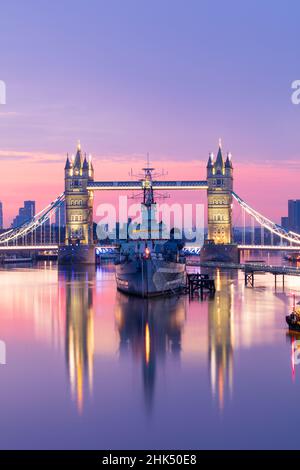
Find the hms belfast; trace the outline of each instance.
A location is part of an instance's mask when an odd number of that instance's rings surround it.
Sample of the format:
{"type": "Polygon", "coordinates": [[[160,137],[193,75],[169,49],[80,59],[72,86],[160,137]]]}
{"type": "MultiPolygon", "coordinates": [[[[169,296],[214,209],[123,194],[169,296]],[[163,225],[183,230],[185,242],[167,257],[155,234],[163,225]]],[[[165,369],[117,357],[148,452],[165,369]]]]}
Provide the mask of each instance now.
{"type": "Polygon", "coordinates": [[[176,240],[174,230],[171,230],[171,239],[162,239],[160,229],[161,225],[156,222],[156,204],[154,198],[152,175],[153,169],[148,166],[143,169],[144,175],[142,180],[143,196],[143,201],[141,205],[141,213],[142,223],[134,230],[135,234],[135,239],[121,243],[118,259],[116,261],[116,281],[118,290],[133,295],[144,297],[148,297],[160,295],[167,293],[174,293],[183,288],[186,282],[186,269],[185,260],[181,254],[183,244],[181,240],[176,240]],[[154,239],[152,238],[155,233],[153,229],[155,227],[159,232],[154,239]]]}

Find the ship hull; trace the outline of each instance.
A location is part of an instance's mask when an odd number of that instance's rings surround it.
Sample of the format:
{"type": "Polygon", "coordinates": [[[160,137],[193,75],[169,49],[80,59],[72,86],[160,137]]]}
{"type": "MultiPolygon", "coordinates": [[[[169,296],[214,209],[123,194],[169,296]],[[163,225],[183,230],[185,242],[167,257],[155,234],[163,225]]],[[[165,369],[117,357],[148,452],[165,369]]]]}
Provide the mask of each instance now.
{"type": "Polygon", "coordinates": [[[186,276],[186,269],[185,264],[181,263],[169,262],[164,260],[140,259],[136,260],[129,260],[116,265],[116,281],[118,290],[128,294],[144,297],[149,297],[178,292],[185,286],[186,276]]]}

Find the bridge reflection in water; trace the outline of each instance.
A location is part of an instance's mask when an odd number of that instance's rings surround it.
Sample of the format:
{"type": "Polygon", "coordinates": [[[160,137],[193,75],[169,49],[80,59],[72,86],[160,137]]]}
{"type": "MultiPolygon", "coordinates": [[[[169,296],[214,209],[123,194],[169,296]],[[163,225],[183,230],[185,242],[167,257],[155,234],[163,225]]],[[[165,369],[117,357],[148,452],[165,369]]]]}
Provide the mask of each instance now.
{"type": "Polygon", "coordinates": [[[233,282],[235,273],[229,270],[226,282],[228,284],[227,288],[221,287],[221,280],[220,271],[216,270],[216,292],[213,299],[208,299],[208,362],[209,366],[212,395],[217,398],[221,410],[224,406],[224,395],[227,390],[231,395],[233,386],[233,340],[234,336],[233,313],[233,282]]]}
{"type": "MultiPolygon", "coordinates": [[[[189,308],[187,297],[172,296],[163,298],[143,299],[127,296],[118,292],[115,295],[114,317],[119,339],[119,350],[120,358],[132,357],[133,361],[140,363],[140,375],[143,383],[145,406],[149,412],[155,399],[155,385],[158,373],[157,366],[163,365],[167,357],[180,361],[182,348],[182,337],[189,308]]],[[[84,401],[92,397],[95,350],[95,341],[99,342],[95,325],[96,279],[100,276],[102,284],[105,274],[105,269],[97,270],[93,267],[84,267],[75,269],[59,268],[59,282],[64,288],[60,290],[60,303],[65,306],[65,352],[67,371],[71,397],[75,401],[79,413],[82,413],[84,401]]],[[[233,380],[233,344],[234,332],[232,311],[233,307],[233,278],[237,274],[233,271],[225,276],[228,288],[221,287],[221,276],[217,270],[216,283],[217,292],[214,298],[207,298],[202,305],[207,309],[208,316],[207,323],[208,333],[206,338],[210,384],[212,397],[217,399],[221,411],[223,409],[226,391],[232,392],[233,380]]],[[[111,267],[107,273],[110,282],[112,273],[111,267]]],[[[202,307],[197,314],[204,315],[202,307]]],[[[198,300],[194,300],[196,309],[198,300]]]]}
{"type": "Polygon", "coordinates": [[[94,341],[94,334],[93,283],[95,272],[94,268],[90,268],[80,269],[75,270],[69,269],[59,270],[59,278],[65,285],[65,304],[66,316],[65,339],[65,347],[66,361],[72,398],[77,402],[78,412],[82,411],[84,397],[85,381],[88,385],[88,390],[91,395],[93,384],[94,341]]]}
{"type": "Polygon", "coordinates": [[[167,354],[171,354],[174,358],[179,358],[181,350],[181,335],[186,317],[186,298],[171,297],[151,299],[143,299],[132,297],[128,297],[118,292],[115,312],[115,316],[120,337],[120,354],[125,355],[129,352],[141,362],[146,405],[148,409],[151,408],[155,391],[156,367],[157,362],[163,362],[167,354]]]}
{"type": "Polygon", "coordinates": [[[1,368],[0,406],[4,446],[16,445],[16,436],[20,447],[33,448],[37,442],[43,448],[59,448],[61,441],[74,448],[129,448],[151,446],[169,448],[179,448],[199,445],[230,448],[237,443],[240,449],[260,443],[269,446],[268,435],[275,436],[274,446],[297,444],[296,414],[300,383],[298,337],[286,336],[285,314],[292,309],[294,293],[299,301],[300,277],[288,277],[285,288],[274,290],[272,274],[266,274],[262,283],[253,288],[246,288],[242,271],[215,271],[216,291],[214,298],[195,299],[189,301],[188,297],[154,299],[148,302],[116,293],[113,265],[105,265],[75,271],[58,269],[54,263],[41,263],[35,267],[0,268],[1,288],[0,304],[1,318],[1,339],[7,343],[7,366],[1,368]],[[287,439],[285,427],[279,428],[284,419],[288,419],[291,431],[287,439]],[[8,435],[5,428],[13,430],[8,435]]]}

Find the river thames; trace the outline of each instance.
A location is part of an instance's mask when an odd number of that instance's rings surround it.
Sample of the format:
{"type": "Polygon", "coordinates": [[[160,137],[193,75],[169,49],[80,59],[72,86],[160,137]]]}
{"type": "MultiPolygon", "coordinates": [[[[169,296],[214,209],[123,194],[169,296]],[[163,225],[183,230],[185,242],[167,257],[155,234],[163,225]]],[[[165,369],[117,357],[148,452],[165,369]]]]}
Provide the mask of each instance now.
{"type": "MultiPolygon", "coordinates": [[[[239,271],[215,271],[216,296],[191,300],[186,296],[146,300],[128,297],[116,291],[113,264],[108,264],[95,268],[68,270],[58,269],[55,264],[42,263],[34,267],[11,267],[0,271],[1,292],[0,301],[0,338],[6,344],[6,365],[0,365],[0,448],[5,449],[222,449],[299,448],[298,425],[300,414],[297,410],[300,393],[300,366],[293,359],[292,350],[297,339],[287,334],[285,316],[292,308],[294,294],[300,300],[300,277],[286,277],[284,290],[278,280],[276,291],[272,274],[257,277],[255,288],[245,287],[243,273],[239,271]]],[[[276,262],[281,262],[281,255],[273,256],[276,262]]]]}

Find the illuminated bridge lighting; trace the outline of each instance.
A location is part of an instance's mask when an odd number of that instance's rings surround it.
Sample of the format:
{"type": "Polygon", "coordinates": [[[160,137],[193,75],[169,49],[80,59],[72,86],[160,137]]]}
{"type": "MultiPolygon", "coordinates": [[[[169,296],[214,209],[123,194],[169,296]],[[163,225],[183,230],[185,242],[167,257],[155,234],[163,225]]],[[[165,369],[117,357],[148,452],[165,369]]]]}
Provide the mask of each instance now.
{"type": "Polygon", "coordinates": [[[256,250],[260,250],[289,251],[300,251],[300,246],[296,246],[274,245],[251,245],[247,244],[249,245],[238,245],[239,250],[251,250],[255,249],[256,250]]]}
{"type": "MultiPolygon", "coordinates": [[[[208,186],[206,181],[152,181],[152,189],[167,190],[184,190],[207,189],[208,186]]],[[[90,190],[143,190],[143,180],[140,181],[122,181],[100,182],[89,182],[87,189],[90,190]]]]}
{"type": "Polygon", "coordinates": [[[259,225],[265,228],[282,239],[284,239],[292,243],[300,244],[300,234],[294,233],[296,232],[287,231],[282,227],[264,216],[257,211],[252,208],[235,193],[232,191],[232,195],[243,209],[258,222],[259,225]]]}
{"type": "Polygon", "coordinates": [[[59,196],[53,201],[45,208],[33,217],[32,219],[16,228],[8,230],[0,235],[0,245],[6,244],[15,240],[20,239],[33,232],[38,228],[45,224],[45,222],[49,220],[62,204],[64,200],[64,193],[59,196]]]}
{"type": "MultiPolygon", "coordinates": [[[[45,208],[29,221],[18,227],[13,229],[9,229],[0,235],[0,250],[5,250],[30,249],[34,250],[51,249],[58,249],[57,245],[50,244],[40,245],[26,245],[25,241],[25,237],[33,233],[39,228],[43,226],[60,208],[64,201],[65,197],[64,193],[59,196],[45,208]],[[16,242],[21,239],[24,242],[18,246],[7,246],[16,242]]],[[[232,191],[232,195],[245,212],[251,216],[257,223],[261,227],[278,236],[281,240],[285,240],[289,242],[290,246],[280,245],[270,245],[241,244],[237,247],[242,250],[251,249],[268,250],[297,251],[297,245],[300,250],[300,234],[291,231],[287,231],[282,227],[261,214],[250,206],[235,193],[232,191]]],[[[196,180],[194,181],[153,181],[152,184],[153,189],[168,190],[200,190],[207,189],[207,181],[196,180]]],[[[88,189],[92,191],[97,190],[138,190],[142,189],[143,181],[142,181],[88,182],[88,189]]],[[[183,251],[185,255],[199,255],[201,246],[186,246],[183,251]]],[[[111,253],[112,247],[96,247],[98,254],[111,253]]]]}
{"type": "MultiPolygon", "coordinates": [[[[59,247],[57,244],[46,244],[44,245],[20,245],[12,246],[0,245],[0,251],[27,251],[31,250],[48,251],[57,251],[59,247]]],[[[295,252],[300,251],[300,246],[269,245],[238,245],[238,249],[243,250],[260,250],[287,251],[291,251],[295,252]]],[[[98,247],[98,246],[94,248],[97,255],[112,255],[116,254],[116,247],[108,246],[98,247]]],[[[200,256],[201,246],[194,247],[186,247],[182,250],[183,254],[188,256],[192,255],[200,256]]]]}
{"type": "Polygon", "coordinates": [[[188,247],[190,246],[185,246],[182,251],[184,255],[200,255],[201,246],[194,246],[188,247]]]}
{"type": "Polygon", "coordinates": [[[98,246],[100,247],[96,247],[95,250],[97,255],[102,255],[115,254],[116,252],[116,247],[112,246],[108,247],[106,246],[102,246],[104,247],[98,246]]]}
{"type": "Polygon", "coordinates": [[[58,246],[57,244],[49,244],[45,245],[27,245],[7,246],[0,246],[0,251],[22,251],[29,250],[34,251],[32,250],[49,251],[57,251],[59,247],[58,246]]]}

